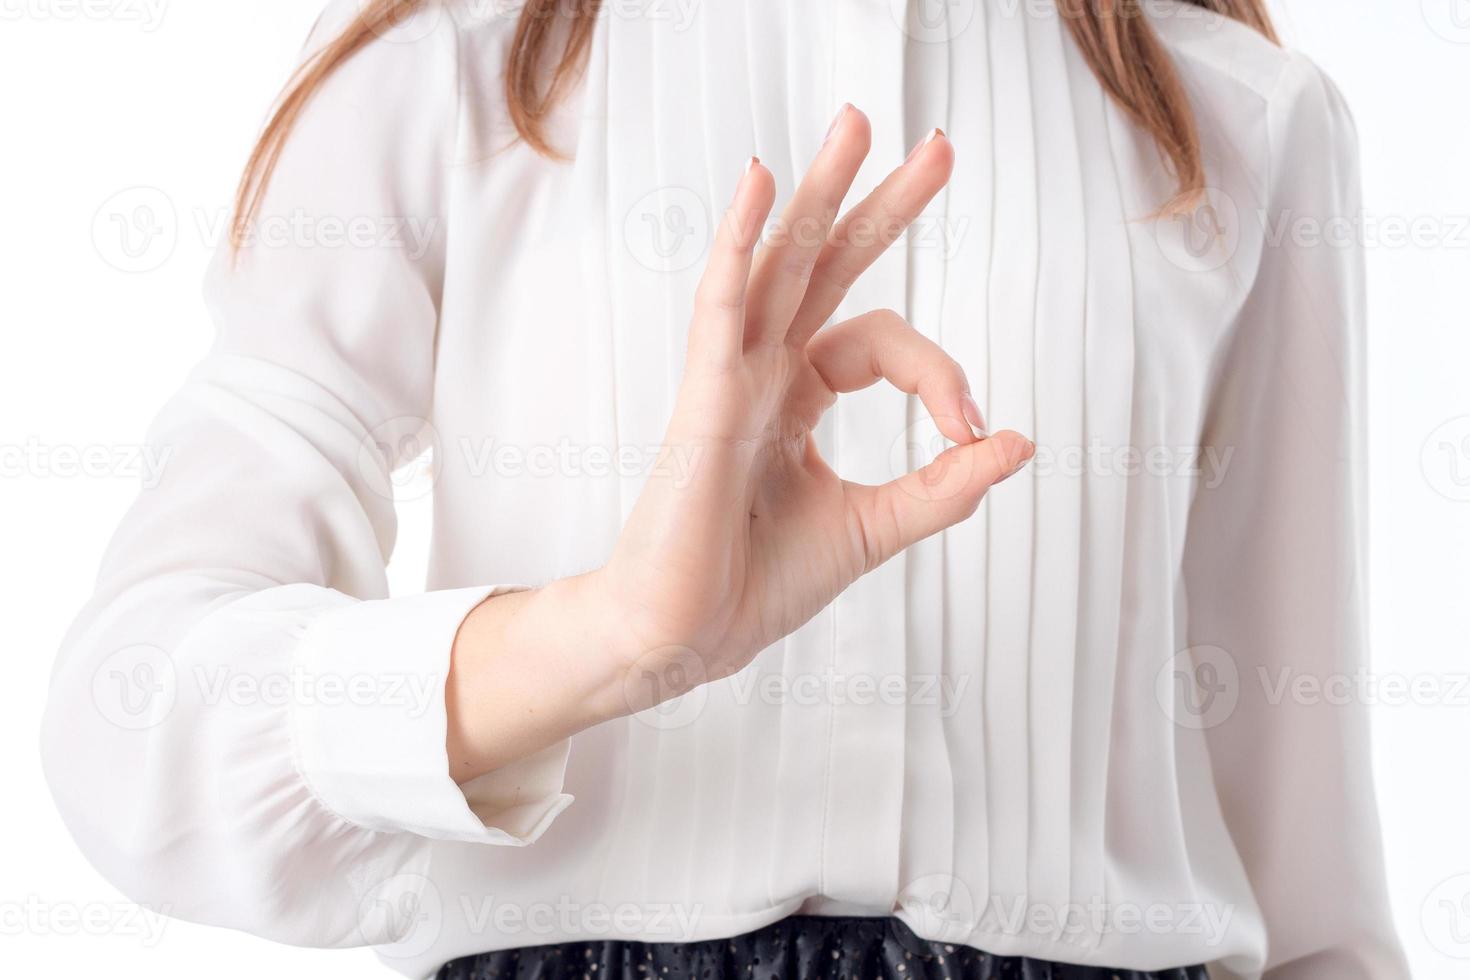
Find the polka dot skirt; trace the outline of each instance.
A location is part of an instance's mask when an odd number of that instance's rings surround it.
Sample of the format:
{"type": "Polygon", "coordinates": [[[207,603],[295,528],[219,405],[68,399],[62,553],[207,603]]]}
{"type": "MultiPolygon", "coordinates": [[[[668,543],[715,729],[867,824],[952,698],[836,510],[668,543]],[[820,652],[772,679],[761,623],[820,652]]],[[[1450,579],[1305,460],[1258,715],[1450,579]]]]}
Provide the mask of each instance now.
{"type": "Polygon", "coordinates": [[[897,919],[795,916],[754,932],[727,939],[682,943],[650,943],[614,940],[584,941],[498,951],[454,960],[440,969],[436,980],[1208,980],[1204,966],[1147,972],[1067,965],[1026,958],[997,956],[967,946],[923,940],[897,919]]]}

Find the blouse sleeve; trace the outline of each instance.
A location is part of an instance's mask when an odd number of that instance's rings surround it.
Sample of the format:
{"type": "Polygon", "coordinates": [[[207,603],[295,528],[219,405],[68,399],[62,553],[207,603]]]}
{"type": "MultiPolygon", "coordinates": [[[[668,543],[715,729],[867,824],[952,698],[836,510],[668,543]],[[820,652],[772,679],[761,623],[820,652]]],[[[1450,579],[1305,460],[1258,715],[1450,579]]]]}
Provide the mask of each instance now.
{"type": "Polygon", "coordinates": [[[1204,446],[1228,464],[1218,485],[1199,489],[1190,517],[1185,563],[1190,649],[1205,650],[1217,692],[1236,702],[1214,707],[1206,730],[1213,771],[1226,819],[1266,922],[1267,980],[1394,980],[1408,976],[1389,915],[1372,778],[1366,704],[1336,695],[1366,666],[1364,283],[1360,242],[1322,233],[1361,213],[1355,132],[1341,95],[1313,65],[1294,54],[1269,104],[1270,172],[1264,218],[1267,241],[1257,278],[1226,355],[1206,425],[1204,446]],[[1325,696],[1301,695],[1319,684],[1325,696]]]}
{"type": "MultiPolygon", "coordinates": [[[[234,264],[223,247],[209,275],[207,299],[218,330],[211,351],[158,416],[147,437],[156,458],[167,460],[160,483],[140,493],[108,549],[93,596],[68,634],[54,670],[42,736],[45,773],[66,825],[92,863],[131,899],[170,914],[305,946],[391,943],[393,924],[373,911],[416,900],[433,839],[515,845],[533,842],[572,798],[561,792],[567,745],[556,746],[459,787],[448,774],[444,688],[453,637],[468,610],[503,587],[481,586],[389,599],[384,568],[395,534],[391,473],[411,457],[430,417],[435,336],[445,259],[447,180],[459,117],[457,35],[453,20],[431,6],[358,52],[317,92],[289,141],[255,227],[255,239],[234,264]]],[[[359,5],[337,0],[317,26],[313,46],[338,34],[359,5]]]]}

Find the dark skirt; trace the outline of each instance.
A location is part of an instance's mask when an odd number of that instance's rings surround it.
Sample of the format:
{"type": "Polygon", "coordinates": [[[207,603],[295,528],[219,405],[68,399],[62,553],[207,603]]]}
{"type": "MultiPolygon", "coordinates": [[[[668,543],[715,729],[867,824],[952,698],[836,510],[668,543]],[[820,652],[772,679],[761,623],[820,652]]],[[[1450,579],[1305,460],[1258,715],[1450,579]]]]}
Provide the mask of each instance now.
{"type": "Polygon", "coordinates": [[[995,956],[967,946],[923,940],[895,918],[794,916],[753,932],[727,939],[677,943],[606,940],[583,941],[490,952],[451,961],[440,969],[436,980],[1208,980],[1203,966],[1148,972],[1067,965],[1026,958],[995,956]]]}

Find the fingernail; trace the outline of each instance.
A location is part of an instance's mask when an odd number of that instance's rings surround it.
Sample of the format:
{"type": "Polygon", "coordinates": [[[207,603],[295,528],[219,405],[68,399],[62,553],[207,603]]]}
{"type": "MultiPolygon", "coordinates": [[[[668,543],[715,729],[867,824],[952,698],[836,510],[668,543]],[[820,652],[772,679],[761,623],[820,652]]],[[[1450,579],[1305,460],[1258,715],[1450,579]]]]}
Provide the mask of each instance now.
{"type": "Polygon", "coordinates": [[[904,163],[912,161],[924,148],[937,137],[943,135],[942,130],[936,127],[929,132],[911,151],[904,163]]]}
{"type": "Polygon", "coordinates": [[[988,438],[988,434],[983,417],[977,404],[970,394],[966,393],[962,398],[962,408],[964,416],[978,439],[988,438]]]}
{"type": "Polygon", "coordinates": [[[1034,442],[1026,440],[1018,458],[1012,465],[1007,475],[1012,475],[1017,472],[1022,468],[1034,457],[1036,449],[1034,442]]]}
{"type": "Polygon", "coordinates": [[[742,173],[741,179],[743,180],[759,162],[759,158],[756,156],[751,156],[748,161],[742,173]]]}
{"type": "Polygon", "coordinates": [[[824,145],[829,140],[851,107],[851,103],[844,103],[837,112],[831,123],[823,141],[824,145]]]}

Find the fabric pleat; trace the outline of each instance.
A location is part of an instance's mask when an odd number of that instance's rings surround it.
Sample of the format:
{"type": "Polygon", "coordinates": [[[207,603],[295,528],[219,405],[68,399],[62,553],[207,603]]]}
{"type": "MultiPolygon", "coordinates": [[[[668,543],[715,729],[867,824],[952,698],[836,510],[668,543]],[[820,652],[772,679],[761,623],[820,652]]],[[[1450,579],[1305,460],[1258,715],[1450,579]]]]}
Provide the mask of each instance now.
{"type": "MultiPolygon", "coordinates": [[[[1082,492],[1083,517],[1079,547],[1077,617],[1078,644],[1072,715],[1071,813],[1073,840],[1072,892],[1080,898],[1107,900],[1103,839],[1108,775],[1112,697],[1116,673],[1116,644],[1108,640],[1119,635],[1118,619],[1122,601],[1122,537],[1125,524],[1127,477],[1116,471],[1088,469],[1082,492]]],[[[1080,144],[1110,149],[1090,156],[1080,174],[1084,184],[1082,220],[1086,235],[1085,306],[1083,313],[1083,446],[1117,447],[1127,443],[1131,416],[1131,393],[1134,345],[1130,245],[1109,138],[1106,99],[1078,50],[1067,45],[1066,66],[1080,144]]]]}
{"type": "MultiPolygon", "coordinates": [[[[819,878],[822,894],[835,901],[863,906],[875,900],[891,902],[899,886],[899,848],[905,751],[905,709],[889,696],[862,705],[844,697],[831,704],[819,878]],[[858,848],[869,854],[870,866],[859,872],[843,857],[858,848]]],[[[903,38],[886,3],[835,4],[834,76],[841,98],[863,108],[872,122],[872,149],[855,182],[851,196],[855,201],[875,187],[905,156],[903,38]]],[[[833,603],[834,625],[827,668],[844,677],[879,679],[903,672],[907,614],[903,601],[907,556],[900,555],[857,582],[833,603]]],[[[895,475],[888,450],[901,439],[907,421],[908,397],[885,384],[842,398],[831,413],[835,432],[834,466],[845,478],[864,483],[883,483],[895,475]]],[[[903,309],[907,294],[907,259],[902,249],[890,249],[858,280],[839,309],[838,320],[878,308],[903,309]]]]}
{"type": "MultiPolygon", "coordinates": [[[[1035,432],[1035,328],[1039,251],[1039,217],[1035,126],[1052,123],[1036,116],[1031,94],[1028,18],[996,12],[989,29],[993,140],[1005,151],[996,153],[989,304],[988,423],[1028,432],[1035,432]]],[[[1024,895],[1028,892],[1031,805],[1030,682],[1031,611],[1035,580],[1035,471],[1029,466],[1009,480],[1005,493],[992,494],[985,507],[988,552],[985,727],[991,843],[989,874],[993,893],[1001,896],[1024,895]]]]}
{"type": "MultiPolygon", "coordinates": [[[[954,237],[947,276],[942,335],[945,348],[964,367],[987,423],[994,424],[990,393],[990,289],[996,149],[993,133],[992,86],[987,6],[981,5],[971,24],[953,33],[948,130],[966,179],[952,181],[947,192],[954,237]]],[[[949,676],[970,681],[958,710],[945,720],[954,793],[952,877],[970,893],[968,900],[972,916],[992,889],[989,873],[992,833],[989,815],[990,775],[987,756],[984,706],[988,699],[986,642],[989,601],[988,516],[984,513],[944,532],[947,589],[959,599],[945,602],[945,662],[949,676]]]]}
{"type": "Polygon", "coordinates": [[[1076,897],[1071,892],[1072,852],[1070,778],[1072,767],[1073,684],[1076,671],[1079,565],[1084,473],[1075,455],[1084,447],[1084,284],[1087,264],[1085,215],[1077,125],[1068,88],[1054,81],[1066,77],[1064,25],[1058,20],[1041,20],[1028,26],[1030,74],[1036,124],[1037,196],[1040,255],[1034,329],[1034,438],[1042,455],[1036,478],[1033,583],[1051,583],[1033,597],[1029,684],[1031,793],[1028,832],[1029,894],[1034,901],[1056,908],[1071,908],[1076,897]]]}
{"type": "MultiPolygon", "coordinates": [[[[945,720],[954,713],[973,709],[974,674],[946,663],[947,538],[942,533],[917,544],[906,552],[906,602],[908,611],[905,653],[906,764],[904,776],[899,905],[928,902],[933,893],[926,883],[954,877],[955,772],[945,720]]],[[[955,213],[947,187],[917,220],[907,236],[909,272],[906,307],[909,320],[918,331],[945,347],[949,279],[955,270],[950,258],[955,213]]],[[[904,53],[906,144],[914,145],[937,126],[951,131],[951,46],[909,35],[904,53]]],[[[903,468],[914,469],[927,463],[946,444],[921,402],[910,398],[905,430],[903,468]]],[[[952,27],[954,12],[947,7],[941,12],[946,35],[952,27]]],[[[957,156],[963,161],[966,148],[957,147],[957,156]]],[[[973,333],[972,323],[958,328],[973,333]]]]}

